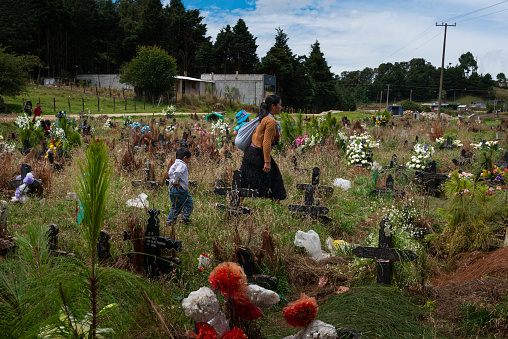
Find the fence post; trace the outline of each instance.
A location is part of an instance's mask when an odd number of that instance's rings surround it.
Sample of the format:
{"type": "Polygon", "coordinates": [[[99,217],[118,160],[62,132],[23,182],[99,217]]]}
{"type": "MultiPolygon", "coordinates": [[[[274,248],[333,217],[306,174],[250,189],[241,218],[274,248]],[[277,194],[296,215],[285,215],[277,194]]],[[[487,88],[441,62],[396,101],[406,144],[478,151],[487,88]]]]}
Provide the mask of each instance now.
{"type": "Polygon", "coordinates": [[[114,96],[113,99],[113,107],[115,113],[116,105],[116,101],[114,96]]]}
{"type": "Polygon", "coordinates": [[[125,112],[127,109],[127,98],[124,97],[125,103],[125,112]]]}
{"type": "Polygon", "coordinates": [[[68,101],[69,113],[71,113],[71,110],[70,97],[68,97],[68,101]]]}
{"type": "Polygon", "coordinates": [[[136,100],[135,96],[133,100],[134,106],[134,111],[136,111],[136,100]]]}
{"type": "Polygon", "coordinates": [[[54,112],[56,112],[56,101],[55,96],[53,100],[54,112]]]}
{"type": "Polygon", "coordinates": [[[101,97],[97,96],[98,104],[98,111],[100,114],[100,98],[101,97]]]}
{"type": "Polygon", "coordinates": [[[84,107],[84,97],[82,97],[82,112],[84,113],[85,112],[84,107]]]}

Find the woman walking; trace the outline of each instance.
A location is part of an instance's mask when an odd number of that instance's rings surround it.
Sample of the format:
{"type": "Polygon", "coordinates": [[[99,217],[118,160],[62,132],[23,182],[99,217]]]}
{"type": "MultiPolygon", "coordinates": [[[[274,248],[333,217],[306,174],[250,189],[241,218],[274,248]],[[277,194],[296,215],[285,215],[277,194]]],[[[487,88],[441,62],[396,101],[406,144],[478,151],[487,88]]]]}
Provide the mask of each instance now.
{"type": "Polygon", "coordinates": [[[279,123],[274,119],[274,115],[280,114],[282,108],[281,99],[278,95],[269,95],[261,105],[257,117],[259,117],[259,124],[256,128],[252,136],[252,142],[245,152],[240,170],[242,174],[242,188],[258,189],[259,197],[263,197],[278,201],[286,199],[286,192],[280,170],[270,154],[272,149],[277,145],[280,137],[281,128],[279,123]]]}

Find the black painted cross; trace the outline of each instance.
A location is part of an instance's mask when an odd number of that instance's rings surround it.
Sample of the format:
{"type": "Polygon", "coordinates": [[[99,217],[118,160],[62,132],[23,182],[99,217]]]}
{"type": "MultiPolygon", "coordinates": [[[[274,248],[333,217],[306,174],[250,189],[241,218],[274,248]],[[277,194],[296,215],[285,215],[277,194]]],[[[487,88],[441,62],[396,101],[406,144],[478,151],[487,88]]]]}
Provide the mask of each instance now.
{"type": "Polygon", "coordinates": [[[396,261],[412,261],[418,258],[417,254],[410,250],[403,250],[391,248],[392,244],[392,236],[389,229],[386,224],[390,221],[385,217],[380,223],[378,247],[358,247],[352,250],[352,252],[355,256],[363,258],[369,258],[376,259],[377,265],[377,283],[391,285],[391,262],[396,261]]]}
{"type": "MultiPolygon", "coordinates": [[[[473,157],[472,152],[466,152],[465,148],[464,150],[463,148],[461,151],[461,156],[458,158],[451,159],[455,166],[462,166],[466,164],[471,162],[473,157]]],[[[504,166],[508,166],[508,157],[507,159],[508,154],[505,153],[505,161],[506,165],[504,166]]],[[[496,165],[500,167],[497,162],[496,165]]]]}
{"type": "MultiPolygon", "coordinates": [[[[10,184],[15,187],[18,187],[23,184],[23,181],[27,175],[27,174],[31,172],[31,167],[29,164],[23,163],[21,166],[21,178],[19,179],[14,179],[9,181],[10,184]]],[[[28,185],[30,191],[34,188],[38,187],[38,186],[42,185],[42,180],[40,179],[34,179],[33,183],[28,185]]]]}
{"type": "Polygon", "coordinates": [[[46,235],[48,238],[48,248],[52,253],[53,255],[60,256],[66,256],[76,258],[77,256],[73,253],[66,252],[61,250],[58,250],[58,241],[59,227],[55,224],[50,224],[46,233],[46,235]]]}
{"type": "Polygon", "coordinates": [[[91,133],[91,126],[89,125],[87,125],[87,120],[85,119],[84,118],[82,122],[78,127],[80,130],[81,128],[81,133],[84,135],[90,135],[91,133]]]}
{"type": "Polygon", "coordinates": [[[452,149],[457,147],[457,146],[453,144],[450,137],[447,137],[444,144],[440,145],[439,149],[452,149]]]}
{"type": "Polygon", "coordinates": [[[300,168],[298,168],[297,158],[294,154],[292,158],[292,159],[294,167],[294,170],[298,172],[308,172],[308,169],[300,168]]]}
{"type": "Polygon", "coordinates": [[[325,206],[318,206],[314,205],[314,196],[315,192],[328,193],[333,193],[334,188],[331,186],[327,186],[319,185],[320,170],[317,166],[313,168],[312,179],[311,184],[306,183],[302,184],[297,184],[296,187],[297,189],[305,191],[305,205],[288,205],[288,208],[290,211],[297,212],[304,215],[308,215],[313,217],[317,217],[325,221],[331,221],[331,218],[325,215],[329,213],[329,208],[325,206]]]}
{"type": "Polygon", "coordinates": [[[259,195],[258,190],[256,190],[245,188],[238,188],[241,184],[241,170],[235,170],[233,176],[232,187],[214,187],[214,193],[219,195],[230,196],[230,205],[229,207],[223,204],[216,204],[216,208],[222,210],[227,210],[230,214],[234,215],[243,214],[252,214],[254,210],[241,206],[240,203],[241,197],[256,197],[259,195]]]}
{"type": "Polygon", "coordinates": [[[145,163],[145,167],[142,170],[143,174],[143,179],[141,180],[134,180],[131,182],[132,186],[139,186],[143,183],[145,183],[147,188],[149,189],[153,189],[158,187],[160,185],[156,182],[151,180],[154,176],[154,175],[151,170],[151,163],[149,159],[147,159],[145,163]]]}
{"type": "Polygon", "coordinates": [[[177,252],[180,252],[182,248],[182,240],[176,240],[165,237],[159,235],[159,220],[158,216],[161,210],[153,209],[148,210],[149,215],[148,222],[145,234],[145,247],[144,264],[145,270],[149,276],[153,278],[159,274],[168,274],[172,272],[174,268],[174,265],[180,262],[178,258],[160,255],[161,249],[173,250],[177,252]]]}
{"type": "Polygon", "coordinates": [[[101,230],[98,238],[97,249],[97,256],[100,262],[108,259],[111,257],[110,250],[110,243],[109,245],[110,236],[106,231],[102,230],[101,230]]]}
{"type": "Polygon", "coordinates": [[[180,148],[181,147],[187,148],[188,145],[187,140],[188,137],[187,132],[184,132],[182,138],[183,139],[177,140],[176,139],[176,143],[180,144],[180,148]]]}
{"type": "Polygon", "coordinates": [[[373,194],[381,196],[391,196],[402,197],[405,195],[405,191],[403,190],[394,189],[394,180],[391,174],[389,174],[386,180],[386,184],[384,189],[374,189],[372,192],[373,194]]]}
{"type": "Polygon", "coordinates": [[[437,169],[436,161],[434,160],[428,164],[423,171],[416,171],[414,181],[417,184],[422,186],[428,195],[432,196],[436,196],[440,194],[439,186],[449,179],[448,175],[439,173],[436,173],[437,169]]]}
{"type": "Polygon", "coordinates": [[[497,162],[496,161],[495,165],[502,169],[507,168],[508,168],[508,152],[505,152],[503,157],[503,161],[497,162]]]}

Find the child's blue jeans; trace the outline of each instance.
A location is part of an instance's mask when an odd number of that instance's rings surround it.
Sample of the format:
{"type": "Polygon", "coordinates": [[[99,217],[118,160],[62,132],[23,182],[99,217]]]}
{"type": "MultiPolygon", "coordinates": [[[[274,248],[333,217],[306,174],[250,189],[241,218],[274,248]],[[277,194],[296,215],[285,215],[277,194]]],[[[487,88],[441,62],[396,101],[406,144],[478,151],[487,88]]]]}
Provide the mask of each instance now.
{"type": "Polygon", "coordinates": [[[171,207],[167,221],[168,222],[172,221],[177,219],[179,213],[182,212],[181,220],[187,220],[193,211],[193,200],[188,191],[180,187],[174,187],[174,186],[170,188],[170,192],[169,194],[171,203],[171,207]]]}

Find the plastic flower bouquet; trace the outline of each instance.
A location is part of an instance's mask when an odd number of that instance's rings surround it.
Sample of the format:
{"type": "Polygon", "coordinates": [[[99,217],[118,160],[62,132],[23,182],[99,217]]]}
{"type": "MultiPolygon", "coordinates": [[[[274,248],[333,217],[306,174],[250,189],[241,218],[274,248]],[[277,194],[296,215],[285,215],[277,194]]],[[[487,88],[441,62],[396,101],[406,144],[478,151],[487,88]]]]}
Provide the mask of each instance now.
{"type": "Polygon", "coordinates": [[[379,143],[373,141],[371,136],[366,132],[360,135],[351,135],[349,139],[349,143],[346,149],[346,158],[348,162],[348,165],[360,165],[367,168],[372,166],[372,160],[370,157],[370,151],[375,148],[379,147],[379,143]]]}
{"type": "Polygon", "coordinates": [[[479,150],[497,150],[498,148],[498,141],[489,141],[483,140],[479,143],[472,143],[470,144],[474,149],[479,150]]]}
{"type": "Polygon", "coordinates": [[[405,165],[409,168],[420,170],[423,170],[430,160],[431,156],[435,153],[434,147],[421,143],[419,143],[414,146],[414,148],[411,152],[411,160],[405,165]]]}
{"type": "Polygon", "coordinates": [[[172,105],[168,106],[162,110],[162,114],[164,114],[167,119],[173,119],[176,111],[176,106],[172,105]]]}

